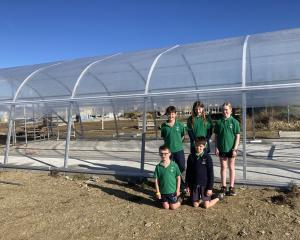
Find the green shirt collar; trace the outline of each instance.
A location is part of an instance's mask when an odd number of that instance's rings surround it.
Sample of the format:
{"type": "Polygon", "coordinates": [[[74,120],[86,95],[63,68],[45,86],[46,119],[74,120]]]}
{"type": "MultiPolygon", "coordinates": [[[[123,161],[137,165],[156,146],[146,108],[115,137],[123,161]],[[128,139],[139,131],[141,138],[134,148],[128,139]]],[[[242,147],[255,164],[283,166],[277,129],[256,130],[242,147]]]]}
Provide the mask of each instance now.
{"type": "Polygon", "coordinates": [[[224,118],[226,117],[223,117],[223,121],[226,121],[231,119],[232,117],[232,115],[230,115],[230,117],[226,119],[224,118]]]}
{"type": "Polygon", "coordinates": [[[197,158],[203,157],[204,153],[204,151],[200,154],[196,153],[197,158]]]}

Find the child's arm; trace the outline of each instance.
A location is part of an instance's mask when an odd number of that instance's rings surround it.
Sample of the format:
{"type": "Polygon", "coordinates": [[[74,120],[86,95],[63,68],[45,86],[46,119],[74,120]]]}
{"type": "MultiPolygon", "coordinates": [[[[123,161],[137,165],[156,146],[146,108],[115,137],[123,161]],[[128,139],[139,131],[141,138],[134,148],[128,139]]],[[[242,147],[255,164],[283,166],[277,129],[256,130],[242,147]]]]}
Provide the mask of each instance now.
{"type": "Polygon", "coordinates": [[[218,143],[217,138],[218,140],[218,136],[215,132],[215,154],[218,158],[219,154],[218,143]]]}
{"type": "Polygon", "coordinates": [[[215,154],[218,158],[219,156],[218,141],[218,123],[216,123],[214,127],[215,139],[215,154]]]}
{"type": "Polygon", "coordinates": [[[234,147],[234,149],[232,149],[233,153],[232,156],[235,157],[237,156],[237,151],[240,140],[240,134],[236,134],[235,142],[234,147]]]}
{"type": "Polygon", "coordinates": [[[157,178],[155,178],[155,184],[156,194],[156,198],[161,199],[161,195],[159,187],[159,183],[157,178]]]}
{"type": "Polygon", "coordinates": [[[181,175],[177,176],[177,184],[176,195],[177,197],[180,196],[180,190],[181,180],[181,176],[179,176],[181,175]]]}

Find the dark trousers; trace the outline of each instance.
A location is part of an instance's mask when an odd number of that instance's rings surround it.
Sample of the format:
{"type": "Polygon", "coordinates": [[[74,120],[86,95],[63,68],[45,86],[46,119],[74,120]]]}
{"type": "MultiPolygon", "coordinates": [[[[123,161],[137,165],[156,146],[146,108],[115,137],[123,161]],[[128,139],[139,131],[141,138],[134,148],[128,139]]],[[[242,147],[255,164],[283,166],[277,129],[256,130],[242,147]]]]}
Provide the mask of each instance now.
{"type": "MultiPolygon", "coordinates": [[[[184,152],[182,149],[181,151],[175,152],[171,154],[171,159],[176,162],[178,166],[181,173],[183,173],[185,170],[185,157],[184,152]]],[[[185,183],[181,175],[181,186],[180,188],[182,192],[185,188],[185,183]]]]}

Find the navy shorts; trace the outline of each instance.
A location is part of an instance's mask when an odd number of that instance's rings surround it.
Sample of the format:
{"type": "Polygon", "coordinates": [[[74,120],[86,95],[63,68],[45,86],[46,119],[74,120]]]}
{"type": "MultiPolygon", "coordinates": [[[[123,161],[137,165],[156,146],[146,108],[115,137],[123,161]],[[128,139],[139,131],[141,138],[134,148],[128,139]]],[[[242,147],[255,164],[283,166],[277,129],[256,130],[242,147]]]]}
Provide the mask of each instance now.
{"type": "Polygon", "coordinates": [[[176,193],[172,193],[170,194],[161,194],[161,198],[160,200],[163,204],[163,202],[167,202],[171,204],[173,204],[177,203],[178,199],[176,195],[176,193]]]}
{"type": "Polygon", "coordinates": [[[206,187],[198,185],[193,189],[192,194],[192,201],[195,202],[200,200],[201,199],[203,201],[210,201],[211,199],[211,197],[206,195],[206,187]]]}
{"type": "Polygon", "coordinates": [[[221,158],[232,158],[233,157],[232,152],[232,151],[228,152],[220,152],[219,155],[221,158]]]}

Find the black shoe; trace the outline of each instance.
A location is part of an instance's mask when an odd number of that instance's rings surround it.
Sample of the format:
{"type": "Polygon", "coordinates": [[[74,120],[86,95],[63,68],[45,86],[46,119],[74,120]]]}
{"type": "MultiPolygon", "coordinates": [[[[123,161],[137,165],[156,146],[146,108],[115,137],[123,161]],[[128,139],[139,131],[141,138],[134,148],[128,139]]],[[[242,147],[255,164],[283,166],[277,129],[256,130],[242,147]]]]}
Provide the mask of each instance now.
{"type": "Polygon", "coordinates": [[[222,186],[220,190],[220,193],[224,195],[225,196],[227,192],[227,190],[226,186],[222,186]]]}
{"type": "Polygon", "coordinates": [[[225,200],[224,199],[225,196],[224,193],[219,193],[217,196],[218,199],[219,197],[219,201],[225,200]]]}
{"type": "Polygon", "coordinates": [[[236,192],[234,187],[230,187],[229,190],[229,196],[236,196],[236,192]]]}

